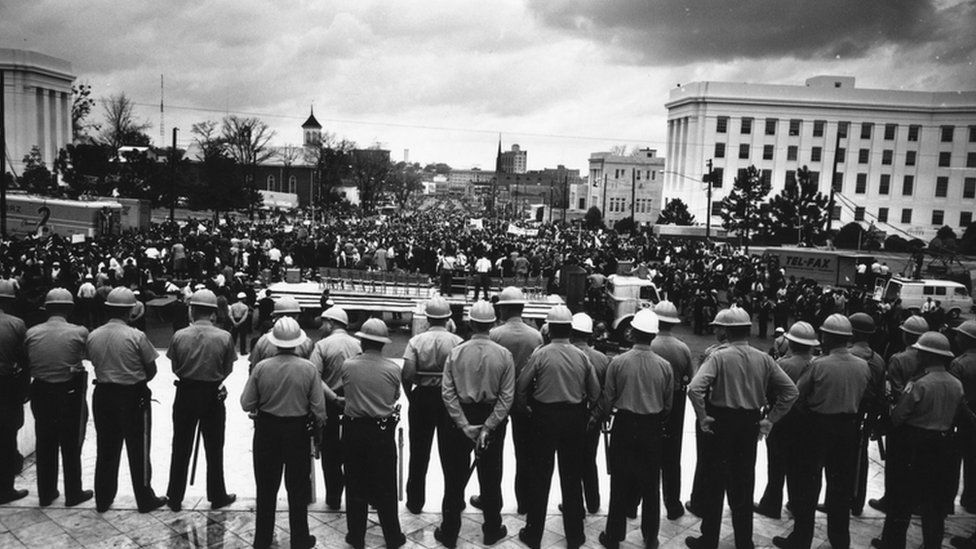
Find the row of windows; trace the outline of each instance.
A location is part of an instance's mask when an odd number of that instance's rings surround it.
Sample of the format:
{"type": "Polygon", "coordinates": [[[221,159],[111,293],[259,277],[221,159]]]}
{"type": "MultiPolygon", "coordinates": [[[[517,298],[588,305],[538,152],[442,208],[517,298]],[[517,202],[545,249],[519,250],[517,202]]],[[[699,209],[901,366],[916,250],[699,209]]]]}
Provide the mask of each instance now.
{"type": "MultiPolygon", "coordinates": [[[[630,206],[629,201],[625,198],[608,198],[607,201],[608,212],[630,212],[630,206]]],[[[636,214],[645,213],[650,213],[652,210],[652,203],[651,199],[637,198],[634,204],[636,214]]]]}
{"type": "MultiPolygon", "coordinates": [[[[931,225],[936,226],[941,226],[945,225],[945,210],[933,210],[931,216],[931,225]]],[[[958,227],[966,227],[973,222],[973,211],[962,211],[959,216],[958,227]]],[[[913,212],[912,208],[902,208],[900,214],[900,223],[905,224],[912,224],[913,212]]],[[[878,221],[885,223],[889,221],[889,208],[885,207],[878,208],[877,217],[878,221]]],[[[865,207],[856,207],[854,215],[855,221],[863,221],[865,217],[865,207]]]]}
{"type": "Polygon", "coordinates": [[[293,194],[297,192],[297,181],[296,176],[292,175],[288,178],[288,185],[287,190],[276,185],[276,179],[274,175],[268,175],[266,185],[266,190],[280,192],[287,192],[293,194]]]}
{"type": "MultiPolygon", "coordinates": [[[[634,180],[656,180],[656,170],[644,170],[634,169],[634,180]]],[[[614,179],[620,179],[629,177],[629,170],[625,168],[621,168],[619,169],[614,169],[614,179]]]]}
{"type": "MultiPolygon", "coordinates": [[[[940,125],[940,142],[953,142],[956,127],[952,125],[940,125]]],[[[883,140],[895,140],[899,124],[889,123],[883,126],[883,140]]],[[[779,119],[775,118],[765,118],[764,135],[776,135],[779,119]]],[[[860,139],[871,139],[875,124],[870,122],[862,122],[860,126],[860,139]]],[[[740,121],[740,134],[752,134],[754,119],[750,117],[742,117],[740,121]]],[[[730,118],[726,116],[719,116],[716,120],[716,133],[728,133],[730,118]]],[[[789,136],[798,136],[803,123],[803,119],[790,119],[788,128],[789,136]]],[[[913,142],[918,141],[921,128],[921,125],[908,125],[907,140],[913,142]]],[[[825,120],[813,120],[813,137],[824,137],[825,120]]],[[[848,137],[850,122],[843,121],[838,123],[838,129],[839,137],[844,138],[848,137]]],[[[970,125],[968,129],[968,142],[976,142],[976,125],[970,125]]]]}
{"type": "MultiPolygon", "coordinates": [[[[949,193],[949,177],[940,176],[936,178],[936,183],[933,195],[938,198],[947,198],[949,193]]],[[[964,178],[962,193],[962,199],[971,199],[976,198],[976,178],[964,178]]],[[[914,196],[914,175],[904,175],[902,182],[901,195],[906,196],[914,196]]],[[[891,191],[891,174],[882,174],[879,179],[878,195],[888,195],[891,191]]],[[[867,174],[859,172],[856,176],[854,194],[865,194],[867,187],[867,174]]],[[[835,192],[843,192],[842,185],[842,174],[835,174],[833,185],[835,192]]]]}
{"type": "MultiPolygon", "coordinates": [[[[952,159],[952,152],[939,152],[938,167],[951,167],[952,159]]],[[[815,146],[810,149],[810,162],[822,162],[824,148],[815,146]]],[[[870,162],[871,149],[861,148],[858,152],[858,164],[866,164],[870,162]]],[[[726,143],[717,142],[714,148],[714,158],[726,158],[726,143]]],[[[774,145],[763,145],[762,160],[773,160],[775,151],[774,145]]],[[[886,148],[882,153],[882,165],[893,165],[894,151],[886,148]]],[[[750,155],[751,145],[747,144],[739,144],[738,159],[749,159],[750,155]]],[[[905,166],[915,166],[917,161],[917,151],[912,150],[906,151],[905,166]]],[[[798,146],[787,146],[787,161],[794,161],[798,160],[798,146]]],[[[969,152],[966,156],[966,168],[976,168],[976,152],[969,152]]],[[[838,151],[837,163],[844,163],[846,155],[846,148],[840,147],[838,151]]]]}

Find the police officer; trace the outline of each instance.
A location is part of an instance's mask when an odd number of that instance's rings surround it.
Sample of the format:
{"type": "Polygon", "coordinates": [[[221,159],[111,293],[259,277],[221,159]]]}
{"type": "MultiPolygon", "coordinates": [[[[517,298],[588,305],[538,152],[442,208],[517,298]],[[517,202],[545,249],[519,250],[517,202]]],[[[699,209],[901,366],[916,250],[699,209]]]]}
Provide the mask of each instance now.
{"type": "Polygon", "coordinates": [[[527,524],[519,533],[519,539],[531,547],[538,549],[542,537],[555,458],[558,452],[563,509],[564,530],[568,548],[578,548],[586,541],[583,530],[582,459],[584,451],[584,434],[587,423],[587,402],[593,407],[599,398],[600,390],[594,367],[585,353],[570,343],[572,313],[564,305],[556,305],[546,315],[552,342],[533,352],[517,379],[516,394],[519,407],[527,411],[531,418],[531,434],[534,482],[529,501],[527,524]]]}
{"type": "MultiPolygon", "coordinates": [[[[511,351],[515,363],[516,379],[517,379],[533,351],[543,344],[543,338],[538,330],[524,322],[521,316],[526,302],[523,293],[519,288],[510,286],[501,290],[497,304],[502,324],[490,330],[490,339],[511,351]]],[[[531,422],[525,410],[517,402],[511,412],[512,436],[516,465],[514,488],[518,514],[524,514],[528,510],[531,482],[532,457],[529,452],[532,441],[532,431],[531,422]]],[[[479,496],[472,496],[470,503],[477,508],[481,509],[479,496]]],[[[499,433],[499,444],[503,443],[503,434],[499,433]]]]}
{"type": "Polygon", "coordinates": [[[848,348],[848,341],[853,335],[850,321],[843,314],[835,313],[826,318],[821,327],[823,355],[814,359],[797,384],[799,406],[808,413],[800,417],[806,435],[796,442],[802,449],[796,464],[800,489],[793,504],[795,528],[788,537],[775,536],[772,540],[775,546],[785,548],[810,548],[813,539],[816,504],[821,488],[821,478],[825,470],[827,480],[826,501],[827,519],[827,534],[831,547],[841,549],[850,547],[850,504],[855,478],[855,465],[860,419],[859,411],[866,392],[870,390],[871,373],[866,361],[851,354],[848,348]]]}
{"type": "MultiPolygon", "coordinates": [[[[928,331],[928,325],[924,318],[917,315],[913,315],[904,321],[899,327],[905,347],[902,351],[894,354],[889,358],[886,373],[886,396],[889,401],[898,401],[905,386],[917,373],[920,369],[920,358],[916,349],[913,345],[921,335],[928,331]]],[[[889,474],[890,469],[885,467],[885,495],[877,499],[870,499],[868,503],[870,507],[882,512],[887,512],[887,500],[886,496],[891,486],[892,479],[889,474]]]]}
{"type": "Polygon", "coordinates": [[[441,391],[441,381],[444,363],[452,349],[464,341],[446,329],[445,324],[451,316],[450,306],[444,298],[437,296],[427,302],[425,309],[430,329],[411,338],[406,347],[401,375],[404,391],[409,401],[408,413],[410,456],[406,492],[406,507],[413,514],[421,514],[425,501],[425,481],[435,429],[444,428],[446,419],[441,391]]]}
{"type": "Polygon", "coordinates": [[[663,300],[653,307],[659,321],[659,331],[651,343],[651,350],[669,362],[674,375],[674,393],[662,443],[661,468],[661,482],[665,507],[668,520],[675,520],[685,513],[680,499],[681,485],[681,452],[683,435],[687,385],[695,374],[694,366],[689,347],[672,333],[672,327],[682,324],[675,305],[669,301],[663,300]]]}
{"type": "Polygon", "coordinates": [[[686,545],[694,549],[701,548],[714,549],[718,546],[724,494],[728,494],[737,549],[753,548],[752,531],[752,496],[754,489],[757,436],[768,434],[772,425],[787,413],[798,395],[796,386],[770,356],[747,344],[752,320],[742,308],[735,308],[716,327],[727,334],[728,344],[716,350],[703,362],[688,388],[689,395],[702,431],[713,438],[706,446],[704,471],[706,478],[701,502],[702,520],[701,527],[702,537],[686,537],[686,545]],[[766,394],[773,394],[776,400],[766,417],[761,419],[761,410],[766,403],[766,394]]]}
{"type": "Polygon", "coordinates": [[[15,476],[21,471],[22,458],[17,447],[17,434],[24,421],[25,385],[27,381],[26,358],[23,353],[26,325],[21,319],[11,314],[15,301],[15,286],[11,280],[0,280],[0,504],[18,500],[28,495],[28,489],[14,489],[15,476]]]}
{"type": "Polygon", "coordinates": [[[855,516],[861,516],[866,499],[867,480],[869,467],[868,458],[868,444],[871,436],[879,430],[884,404],[885,363],[883,357],[872,349],[870,342],[876,330],[875,320],[865,312],[853,313],[849,318],[853,334],[850,350],[851,354],[867,361],[871,374],[871,381],[866,396],[871,395],[863,401],[860,413],[862,425],[859,439],[857,471],[858,475],[855,481],[855,487],[851,505],[851,513],[855,516]]]}
{"type": "Polygon", "coordinates": [[[227,493],[223,475],[223,452],[226,414],[224,402],[226,391],[222,384],[231,373],[237,356],[232,335],[215,326],[214,321],[217,310],[217,297],[212,291],[204,289],[195,291],[189,301],[192,324],[174,334],[167,355],[170,359],[174,373],[178,379],[173,409],[173,435],[170,474],[167,492],[170,510],[180,511],[185,493],[188,469],[194,444],[194,434],[198,429],[206,450],[207,466],[206,493],[212,509],[219,509],[233,503],[237,495],[227,493]]]}
{"type": "MultiPolygon", "coordinates": [[[[954,329],[956,333],[956,341],[962,353],[954,359],[949,368],[950,373],[960,379],[964,389],[964,399],[970,410],[976,409],[976,321],[969,320],[954,329]]],[[[976,447],[976,434],[972,425],[967,422],[961,422],[958,431],[958,444],[962,460],[963,472],[963,487],[960,503],[969,512],[976,510],[976,447]]],[[[951,541],[952,545],[957,548],[976,549],[976,532],[970,537],[954,536],[951,541]]],[[[959,467],[954,467],[954,473],[959,467]]]]}
{"type": "Polygon", "coordinates": [[[278,319],[266,339],[277,350],[277,354],[258,363],[248,379],[240,399],[242,407],[248,413],[256,413],[253,446],[255,478],[257,492],[254,548],[269,548],[273,541],[277,495],[284,469],[285,487],[288,495],[289,527],[292,549],[303,549],[315,546],[315,536],[309,535],[307,510],[310,486],[308,480],[310,475],[309,444],[307,425],[308,420],[325,422],[325,409],[322,385],[317,370],[311,362],[294,354],[307,339],[294,318],[283,317],[278,319]]]}
{"type": "Polygon", "coordinates": [[[441,451],[445,479],[441,526],[434,530],[435,539],[448,547],[455,547],[461,523],[464,490],[468,479],[471,452],[476,451],[477,472],[482,494],[481,499],[484,521],[482,528],[485,545],[492,545],[507,536],[507,529],[501,522],[502,495],[501,490],[503,438],[509,412],[514,400],[515,375],[514,360],[510,351],[489,339],[488,333],[496,319],[494,308],[486,301],[478,301],[470,309],[471,339],[453,349],[445,362],[442,386],[442,397],[448,418],[446,427],[438,430],[438,445],[441,451]]]}
{"type": "MultiPolygon", "coordinates": [[[[344,395],[342,384],[342,365],[346,359],[359,355],[362,351],[359,341],[346,331],[349,322],[347,314],[340,306],[331,306],[321,314],[324,324],[322,329],[330,335],[316,343],[310,359],[318,370],[323,383],[338,396],[344,395]]],[[[344,483],[340,430],[342,415],[342,409],[334,400],[326,399],[326,407],[327,419],[323,428],[322,438],[321,459],[325,488],[325,502],[332,511],[340,509],[344,483]]]]}
{"type": "Polygon", "coordinates": [[[63,461],[65,496],[65,504],[71,507],[93,498],[93,490],[82,490],[81,452],[88,417],[87,398],[87,375],[82,361],[85,357],[85,348],[88,332],[87,328],[66,322],[75,304],[71,293],[63,288],[54,288],[44,297],[48,320],[29,329],[26,335],[25,346],[33,382],[31,389],[31,406],[35,419],[38,497],[42,507],[50,505],[59,495],[57,489],[59,452],[63,461]]]}
{"type": "Polygon", "coordinates": [[[591,419],[591,429],[599,424],[615,409],[610,445],[611,475],[610,505],[605,531],[599,535],[599,541],[605,548],[616,549],[625,536],[626,512],[636,489],[643,500],[641,526],[645,547],[657,547],[660,521],[660,476],[662,456],[662,436],[668,425],[667,417],[676,393],[674,389],[674,372],[668,361],[654,352],[651,344],[659,330],[659,318],[653,310],[643,309],[635,315],[631,324],[634,345],[632,349],[614,358],[609,365],[601,400],[591,419]]]}
{"type": "MultiPolygon", "coordinates": [[[[269,333],[265,333],[255,343],[249,357],[249,371],[253,371],[254,366],[261,361],[277,354],[276,348],[269,340],[269,333]]],[[[301,311],[299,303],[293,297],[285,296],[274,302],[273,317],[274,321],[286,316],[298,321],[301,311]]],[[[302,358],[308,359],[311,355],[314,345],[310,339],[306,338],[301,345],[293,350],[294,354],[302,358]]]]}
{"type": "Polygon", "coordinates": [[[368,502],[376,507],[387,548],[397,548],[407,542],[399,523],[396,488],[397,478],[397,452],[394,435],[399,417],[400,371],[396,364],[382,356],[383,345],[391,342],[386,325],[381,319],[373,318],[364,322],[356,336],[361,341],[363,353],[345,361],[342,367],[342,383],[345,393],[343,443],[345,450],[347,543],[358,549],[364,548],[368,502]]]}
{"type": "Polygon", "coordinates": [[[157,509],[166,503],[166,497],[157,497],[150,484],[151,470],[149,446],[151,423],[151,392],[147,385],[157,374],[156,360],[158,354],[144,333],[126,324],[136,299],[132,291],[122,286],[111,290],[106,298],[105,309],[108,320],[104,325],[91,332],[87,341],[86,352],[93,365],[96,378],[92,404],[97,438],[97,449],[95,475],[95,497],[98,513],[109,510],[117,492],[119,464],[123,442],[125,444],[135,496],[139,511],[143,513],[157,509]]]}
{"type": "MultiPolygon", "coordinates": [[[[759,503],[754,506],[754,511],[758,514],[778,520],[781,516],[783,489],[785,480],[790,501],[796,496],[799,488],[797,484],[799,473],[795,466],[799,458],[798,445],[804,436],[800,410],[793,408],[779,421],[772,428],[766,440],[767,456],[767,486],[759,503]]],[[[798,321],[792,325],[786,337],[788,344],[788,353],[776,362],[795,385],[813,361],[812,349],[820,345],[814,329],[808,322],[798,321]]]]}
{"type": "MultiPolygon", "coordinates": [[[[600,428],[589,429],[585,434],[585,453],[583,457],[582,482],[584,499],[588,513],[596,513],[600,507],[600,497],[597,464],[597,455],[600,436],[600,428]]],[[[602,389],[606,373],[610,360],[606,355],[592,347],[589,343],[593,333],[593,319],[585,313],[575,313],[572,318],[570,342],[584,352],[589,358],[595,370],[599,384],[602,389]]]]}
{"type": "Polygon", "coordinates": [[[892,481],[888,487],[889,506],[881,538],[872,540],[872,547],[887,549],[904,549],[913,507],[919,503],[921,508],[923,547],[941,547],[944,530],[945,513],[944,496],[946,486],[951,480],[952,449],[951,432],[954,422],[964,407],[964,390],[961,382],[946,370],[946,366],[953,358],[948,339],[938,332],[926,332],[919,337],[912,347],[918,351],[921,372],[905,385],[899,398],[891,413],[892,430],[889,437],[887,470],[892,481]]]}

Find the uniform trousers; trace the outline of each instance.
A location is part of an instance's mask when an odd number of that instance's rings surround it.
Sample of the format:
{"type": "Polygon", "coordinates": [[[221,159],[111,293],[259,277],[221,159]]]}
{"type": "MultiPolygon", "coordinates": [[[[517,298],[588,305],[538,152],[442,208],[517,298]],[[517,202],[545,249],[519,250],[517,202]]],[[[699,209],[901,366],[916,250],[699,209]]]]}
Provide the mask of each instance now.
{"type": "Polygon", "coordinates": [[[346,417],[343,427],[343,442],[345,450],[347,538],[354,547],[363,547],[367,520],[367,504],[373,504],[377,511],[386,545],[397,546],[402,533],[399,521],[397,499],[397,451],[394,439],[395,426],[391,421],[383,429],[374,418],[352,418],[346,417]]]}
{"type": "Polygon", "coordinates": [[[850,509],[852,513],[859,515],[863,510],[866,500],[868,471],[869,467],[868,456],[868,448],[870,443],[871,431],[871,425],[862,413],[858,426],[856,458],[857,475],[855,479],[853,492],[851,498],[850,509]]]}
{"type": "MultiPolygon", "coordinates": [[[[959,422],[957,436],[955,437],[957,462],[953,467],[953,472],[957,474],[953,484],[953,492],[951,496],[954,503],[955,489],[959,483],[958,475],[961,463],[963,488],[960,498],[960,504],[967,509],[976,509],[976,428],[967,422],[959,422]]],[[[972,402],[967,404],[972,409],[976,409],[976,403],[972,402]]]]}
{"type": "Polygon", "coordinates": [[[686,403],[686,391],[682,389],[673,393],[672,408],[666,421],[665,434],[662,444],[661,469],[661,483],[665,507],[669,512],[682,510],[681,494],[681,454],[686,403]]]}
{"type": "Polygon", "coordinates": [[[532,488],[533,466],[532,462],[533,428],[533,419],[523,412],[512,411],[511,415],[512,437],[516,468],[514,482],[514,489],[518,511],[521,515],[529,509],[532,488]]]}
{"type": "Polygon", "coordinates": [[[850,536],[849,529],[851,498],[853,493],[858,444],[858,414],[820,414],[812,411],[807,417],[801,417],[800,424],[804,436],[796,441],[799,451],[795,463],[797,483],[800,488],[793,503],[795,527],[790,537],[793,546],[799,548],[809,548],[813,542],[816,506],[821,489],[823,473],[826,472],[827,537],[832,548],[843,549],[850,547],[850,536]]]}
{"type": "Polygon", "coordinates": [[[615,549],[626,534],[626,513],[633,506],[632,497],[635,491],[643,502],[641,517],[641,530],[647,547],[657,547],[660,519],[662,441],[664,414],[636,414],[619,410],[614,417],[609,453],[611,462],[610,503],[606,531],[609,548],[615,549]]]}
{"type": "MultiPolygon", "coordinates": [[[[468,480],[471,454],[474,449],[474,442],[452,421],[445,410],[446,426],[438,431],[438,444],[445,480],[441,532],[444,540],[449,542],[457,539],[461,523],[461,514],[464,507],[464,493],[468,480]]],[[[501,526],[502,493],[501,489],[503,441],[507,422],[502,422],[494,430],[487,445],[478,458],[477,472],[481,493],[481,506],[484,517],[483,532],[487,534],[497,532],[501,526]]],[[[470,425],[481,425],[492,414],[495,404],[491,402],[462,404],[462,410],[470,425]]]]}
{"type": "Polygon", "coordinates": [[[688,504],[690,510],[697,515],[701,516],[702,508],[702,497],[705,491],[704,483],[706,479],[705,462],[705,457],[709,450],[709,446],[714,438],[701,431],[700,422],[695,421],[696,447],[696,462],[688,504]]]}
{"type": "Polygon", "coordinates": [[[282,417],[260,412],[256,418],[253,442],[253,459],[256,489],[256,511],[254,548],[267,548],[272,544],[274,531],[277,496],[283,473],[288,502],[289,528],[292,548],[308,548],[308,521],[307,510],[310,486],[308,481],[310,474],[310,443],[306,427],[307,416],[282,417]]]}
{"type": "Polygon", "coordinates": [[[17,434],[24,422],[24,408],[21,381],[18,376],[0,376],[0,494],[9,492],[14,489],[14,481],[22,466],[22,457],[17,448],[17,434]]]}
{"type": "MultiPolygon", "coordinates": [[[[344,487],[343,458],[343,450],[341,435],[342,408],[326,398],[326,408],[327,420],[323,427],[321,450],[321,464],[325,488],[325,500],[327,505],[333,508],[338,508],[341,504],[344,487]]],[[[336,393],[342,397],[344,392],[340,388],[336,393]]]]}
{"type": "Polygon", "coordinates": [[[441,386],[415,386],[410,393],[408,411],[410,456],[406,489],[406,503],[409,508],[421,509],[425,503],[425,484],[435,430],[439,431],[443,429],[447,418],[441,394],[441,386]]]}
{"type": "Polygon", "coordinates": [[[57,490],[59,453],[64,467],[64,485],[66,500],[72,500],[80,497],[82,490],[82,479],[81,454],[88,416],[86,396],[87,376],[82,374],[69,381],[57,383],[49,383],[35,378],[31,388],[31,408],[35,418],[36,456],[38,496],[41,501],[49,501],[56,497],[57,490]]]}
{"type": "Polygon", "coordinates": [[[149,457],[151,438],[151,410],[150,406],[151,392],[145,384],[125,385],[97,382],[93,394],[92,406],[97,438],[97,449],[95,473],[95,492],[96,506],[100,509],[107,509],[114,500],[118,487],[118,473],[123,443],[127,454],[134,493],[139,508],[144,509],[153,503],[156,497],[151,485],[152,472],[149,457]]]}
{"type": "Polygon", "coordinates": [[[755,481],[755,467],[757,447],[759,411],[708,406],[708,415],[715,419],[712,425],[713,434],[703,433],[702,437],[708,440],[700,466],[703,476],[700,510],[702,514],[701,530],[704,547],[713,548],[718,546],[722,517],[724,495],[727,494],[732,517],[736,549],[753,549],[753,518],[752,499],[755,481]]]}
{"type": "Polygon", "coordinates": [[[922,523],[923,545],[926,549],[941,547],[945,526],[945,506],[944,495],[953,475],[951,471],[953,439],[949,433],[929,430],[904,425],[890,432],[888,450],[887,475],[892,479],[887,493],[889,505],[882,534],[882,540],[886,549],[903,549],[906,545],[906,535],[912,512],[916,505],[920,505],[922,523]]]}
{"type": "Polygon", "coordinates": [[[574,403],[534,403],[532,417],[532,447],[530,456],[533,462],[531,493],[529,500],[526,530],[529,538],[537,543],[541,540],[545,522],[555,460],[557,454],[562,495],[564,532],[568,545],[575,545],[584,541],[583,522],[584,515],[581,480],[584,445],[583,441],[587,417],[586,405],[574,403]]]}
{"type": "Polygon", "coordinates": [[[173,436],[171,462],[167,495],[171,502],[182,502],[186,489],[188,470],[195,442],[195,432],[198,426],[206,455],[206,491],[208,501],[214,502],[224,499],[227,495],[224,481],[223,450],[225,438],[225,420],[226,414],[224,402],[218,398],[220,382],[203,382],[191,380],[178,380],[172,415],[173,425],[173,436]]]}
{"type": "Polygon", "coordinates": [[[792,466],[800,457],[800,453],[798,446],[805,436],[796,411],[791,411],[773,426],[765,441],[767,453],[767,485],[758,505],[765,511],[776,514],[781,513],[783,505],[783,491],[785,483],[788,496],[788,501],[792,502],[798,490],[796,472],[792,466]]]}

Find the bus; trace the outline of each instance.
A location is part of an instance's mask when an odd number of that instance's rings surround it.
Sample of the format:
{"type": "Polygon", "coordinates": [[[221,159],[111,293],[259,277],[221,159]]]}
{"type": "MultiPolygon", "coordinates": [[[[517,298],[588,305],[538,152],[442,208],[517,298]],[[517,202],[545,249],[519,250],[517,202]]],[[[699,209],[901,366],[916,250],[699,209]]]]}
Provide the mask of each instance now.
{"type": "Polygon", "coordinates": [[[33,235],[42,237],[52,234],[58,234],[66,238],[81,235],[85,238],[120,234],[121,230],[120,224],[122,205],[113,199],[104,199],[85,201],[59,199],[27,194],[8,194],[6,213],[8,234],[26,236],[33,235]]]}

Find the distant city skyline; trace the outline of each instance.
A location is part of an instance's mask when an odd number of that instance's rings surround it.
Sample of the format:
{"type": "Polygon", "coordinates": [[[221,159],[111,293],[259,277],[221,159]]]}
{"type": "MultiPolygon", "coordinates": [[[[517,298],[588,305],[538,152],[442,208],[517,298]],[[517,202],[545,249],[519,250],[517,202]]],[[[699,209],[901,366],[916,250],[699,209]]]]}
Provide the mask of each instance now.
{"type": "Polygon", "coordinates": [[[214,1],[153,4],[94,1],[81,5],[60,0],[0,4],[0,47],[32,50],[70,60],[79,82],[90,84],[97,98],[124,91],[137,103],[139,117],[153,124],[148,133],[158,145],[168,145],[171,127],[180,127],[179,146],[189,144],[191,124],[227,113],[261,117],[276,133],[273,145],[302,144],[301,126],[312,104],[324,130],[366,146],[379,142],[398,161],[409,148],[411,162],[444,162],[456,168],[493,169],[499,133],[505,150],[516,143],[529,152],[528,170],[562,165],[585,170],[590,153],[619,145],[651,147],[666,157],[667,92],[677,84],[703,80],[795,84],[817,74],[855,76],[860,88],[948,91],[976,89],[976,6],[963,0],[845,2],[785,0],[772,7],[703,0],[677,2],[553,0],[507,0],[489,3],[427,0],[407,3],[214,1]],[[159,143],[160,74],[165,75],[165,143],[159,143]]]}

